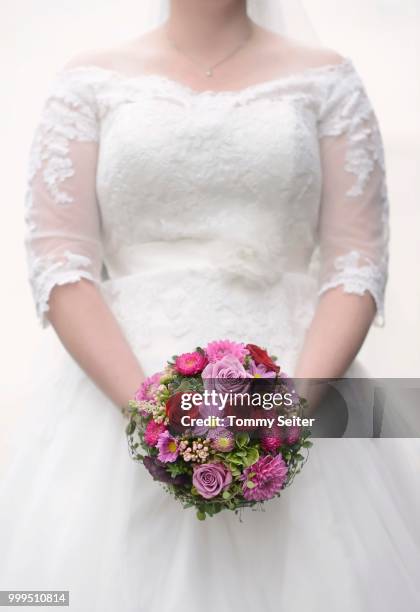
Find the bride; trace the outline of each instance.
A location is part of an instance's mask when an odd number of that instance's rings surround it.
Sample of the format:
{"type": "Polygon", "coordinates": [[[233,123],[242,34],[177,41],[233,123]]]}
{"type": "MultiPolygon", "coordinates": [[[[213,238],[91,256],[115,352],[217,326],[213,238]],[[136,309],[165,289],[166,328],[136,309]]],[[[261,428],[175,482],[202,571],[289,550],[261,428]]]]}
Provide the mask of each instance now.
{"type": "Polygon", "coordinates": [[[354,360],[374,319],[382,320],[387,268],[387,195],[383,152],[377,120],[353,62],[327,49],[307,45],[285,36],[269,14],[278,15],[278,4],[268,0],[171,0],[168,17],[140,38],[115,49],[79,55],[55,76],[33,142],[26,212],[29,275],[40,321],[54,330],[40,352],[26,411],[16,434],[13,460],[1,485],[0,589],[69,590],[71,611],[132,612],[295,610],[355,612],[420,609],[418,574],[420,560],[419,503],[414,440],[317,439],[306,468],[280,499],[267,503],[264,512],[245,511],[241,520],[226,511],[203,523],[168,496],[128,454],[121,410],[145,378],[161,368],[167,357],[220,337],[247,340],[268,347],[279,356],[283,370],[300,378],[335,377],[359,372],[354,360]]]}

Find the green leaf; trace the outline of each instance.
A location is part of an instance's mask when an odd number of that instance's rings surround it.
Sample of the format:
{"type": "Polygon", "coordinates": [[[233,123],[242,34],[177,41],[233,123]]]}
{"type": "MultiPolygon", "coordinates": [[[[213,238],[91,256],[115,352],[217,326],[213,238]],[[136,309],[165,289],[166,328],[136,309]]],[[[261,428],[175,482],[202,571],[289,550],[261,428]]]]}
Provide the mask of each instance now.
{"type": "Polygon", "coordinates": [[[241,466],[244,464],[244,459],[235,455],[233,455],[228,459],[229,463],[230,463],[241,466]]]}
{"type": "Polygon", "coordinates": [[[246,446],[249,442],[250,438],[249,434],[245,432],[242,432],[236,435],[236,443],[239,448],[242,448],[246,446]]]}
{"type": "Polygon", "coordinates": [[[202,521],[206,519],[206,513],[200,510],[198,510],[196,514],[198,520],[202,521]]]}
{"type": "Polygon", "coordinates": [[[230,491],[224,491],[222,495],[223,499],[229,499],[231,496],[232,495],[228,492],[230,491]]]}
{"type": "Polygon", "coordinates": [[[248,467],[254,464],[259,458],[259,452],[257,448],[252,447],[247,450],[247,456],[244,462],[244,466],[248,467]]]}
{"type": "Polygon", "coordinates": [[[217,511],[215,505],[213,504],[208,504],[206,507],[206,512],[210,515],[208,516],[213,516],[216,512],[217,511]]]}
{"type": "Polygon", "coordinates": [[[135,422],[133,420],[131,421],[130,421],[126,427],[126,433],[127,435],[131,435],[134,433],[136,426],[135,422]]]}

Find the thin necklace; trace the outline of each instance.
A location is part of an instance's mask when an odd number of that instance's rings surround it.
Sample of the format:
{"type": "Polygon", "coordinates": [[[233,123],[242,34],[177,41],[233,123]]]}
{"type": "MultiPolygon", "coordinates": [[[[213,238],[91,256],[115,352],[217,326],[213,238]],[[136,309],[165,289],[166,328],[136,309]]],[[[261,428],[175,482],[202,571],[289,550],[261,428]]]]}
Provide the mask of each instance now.
{"type": "Polygon", "coordinates": [[[200,62],[199,62],[189,54],[182,50],[170,37],[166,28],[166,36],[169,43],[177,52],[181,54],[197,67],[204,72],[207,77],[212,77],[215,69],[226,62],[239,52],[248,42],[252,35],[252,30],[250,29],[249,33],[243,41],[225,56],[221,59],[215,63],[209,66],[205,66],[200,62]]]}

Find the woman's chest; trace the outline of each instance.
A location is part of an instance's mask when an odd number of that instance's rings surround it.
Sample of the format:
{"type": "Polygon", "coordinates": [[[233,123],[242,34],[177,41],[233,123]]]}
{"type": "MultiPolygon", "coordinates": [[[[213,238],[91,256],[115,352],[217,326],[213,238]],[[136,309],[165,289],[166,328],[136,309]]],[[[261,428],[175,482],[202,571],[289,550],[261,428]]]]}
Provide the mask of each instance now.
{"type": "Polygon", "coordinates": [[[97,190],[104,220],[111,220],[118,210],[119,223],[132,224],[141,215],[143,229],[163,222],[185,222],[186,218],[198,228],[207,219],[207,225],[241,223],[245,231],[255,225],[255,218],[258,214],[266,221],[278,224],[288,215],[288,224],[302,214],[302,196],[305,200],[306,216],[308,203],[318,204],[320,187],[319,150],[315,111],[299,97],[253,99],[249,104],[235,104],[229,98],[207,95],[194,96],[181,100],[162,95],[127,100],[114,106],[103,118],[97,178],[97,190]]]}

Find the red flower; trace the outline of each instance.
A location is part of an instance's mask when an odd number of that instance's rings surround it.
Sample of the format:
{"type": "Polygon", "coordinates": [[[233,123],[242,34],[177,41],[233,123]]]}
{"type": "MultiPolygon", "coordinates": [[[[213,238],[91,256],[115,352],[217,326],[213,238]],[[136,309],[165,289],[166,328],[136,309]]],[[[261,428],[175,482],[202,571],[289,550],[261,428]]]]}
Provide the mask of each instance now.
{"type": "Polygon", "coordinates": [[[268,370],[273,371],[277,373],[280,371],[280,367],[277,365],[275,363],[268,354],[267,351],[254,344],[247,344],[246,347],[249,352],[251,357],[257,365],[262,365],[268,370]]]}
{"type": "Polygon", "coordinates": [[[184,431],[188,428],[182,424],[181,420],[183,416],[188,416],[192,418],[197,418],[199,415],[199,407],[191,403],[191,408],[187,409],[182,408],[182,397],[189,394],[186,392],[177,392],[166,401],[166,414],[169,419],[169,425],[175,429],[179,433],[184,431]]]}

